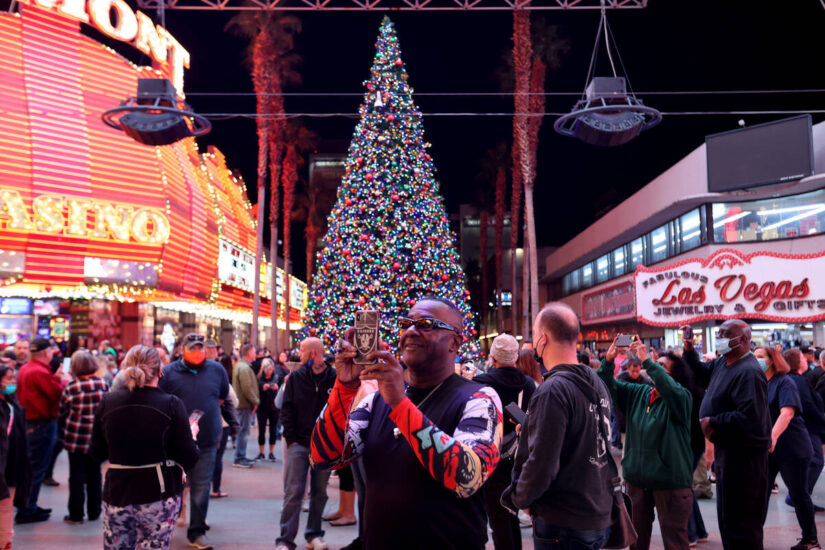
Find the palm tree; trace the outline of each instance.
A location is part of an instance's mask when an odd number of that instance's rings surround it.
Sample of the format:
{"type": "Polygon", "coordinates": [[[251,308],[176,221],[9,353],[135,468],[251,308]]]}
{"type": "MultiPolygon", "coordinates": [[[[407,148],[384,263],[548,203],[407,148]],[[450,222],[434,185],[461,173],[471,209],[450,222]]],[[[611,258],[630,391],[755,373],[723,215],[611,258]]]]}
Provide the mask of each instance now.
{"type": "Polygon", "coordinates": [[[229,21],[226,28],[251,40],[246,53],[246,62],[251,69],[254,90],[256,94],[256,106],[258,134],[258,156],[257,179],[259,208],[252,332],[251,341],[257,344],[260,285],[260,262],[263,256],[263,210],[267,169],[270,177],[270,213],[271,235],[270,245],[271,275],[271,341],[274,351],[279,352],[277,328],[278,313],[275,283],[277,260],[278,220],[278,190],[283,143],[284,117],[278,115],[284,112],[282,91],[285,84],[297,83],[300,79],[296,69],[300,59],[293,51],[295,35],[301,31],[301,23],[297,17],[275,11],[252,10],[241,12],[229,21]]]}
{"type": "MultiPolygon", "coordinates": [[[[535,258],[535,232],[533,206],[533,192],[532,185],[528,183],[529,160],[528,125],[530,78],[532,55],[532,42],[530,30],[530,15],[528,10],[518,9],[513,12],[514,16],[513,46],[514,90],[513,153],[513,182],[521,181],[524,185],[525,217],[528,230],[524,240],[524,250],[530,249],[531,269],[530,285],[531,303],[531,311],[530,318],[535,318],[538,307],[537,261],[534,271],[532,263],[535,258]]],[[[515,254],[513,254],[513,263],[511,267],[511,274],[515,274],[515,254]]],[[[523,292],[528,292],[528,281],[523,281],[523,292]]],[[[524,327],[523,336],[528,339],[528,327],[524,327]]]]}
{"type": "MultiPolygon", "coordinates": [[[[536,174],[538,137],[545,105],[544,96],[546,71],[548,67],[555,69],[560,65],[562,56],[570,50],[569,42],[561,37],[556,26],[546,24],[545,19],[539,19],[531,28],[529,12],[517,9],[514,13],[513,62],[515,75],[514,160],[514,183],[516,179],[515,171],[520,170],[519,177],[524,184],[525,218],[527,229],[524,246],[524,263],[529,262],[529,269],[523,272],[529,273],[530,305],[530,315],[523,311],[524,319],[534,319],[538,311],[538,261],[535,228],[533,192],[536,174]],[[532,116],[519,116],[529,112],[532,116]]],[[[527,338],[530,322],[525,321],[522,334],[527,338]]],[[[510,272],[515,275],[515,258],[510,272]]],[[[513,210],[517,209],[514,190],[513,210]]],[[[525,279],[523,291],[527,292],[528,285],[525,279]]]]}
{"type": "Polygon", "coordinates": [[[301,169],[305,162],[303,157],[304,153],[314,148],[317,142],[317,135],[310,131],[299,121],[292,121],[286,128],[284,139],[286,149],[281,180],[283,187],[283,240],[285,307],[286,331],[286,342],[290,341],[289,317],[291,305],[291,229],[295,199],[295,188],[300,178],[301,169]]]}

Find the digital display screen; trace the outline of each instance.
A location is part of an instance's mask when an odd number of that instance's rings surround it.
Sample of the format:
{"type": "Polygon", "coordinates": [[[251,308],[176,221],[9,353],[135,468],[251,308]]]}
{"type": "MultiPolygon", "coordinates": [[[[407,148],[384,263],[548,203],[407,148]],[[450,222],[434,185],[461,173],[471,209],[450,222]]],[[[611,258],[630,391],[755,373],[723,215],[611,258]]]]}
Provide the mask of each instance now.
{"type": "Polygon", "coordinates": [[[10,298],[0,298],[0,314],[5,315],[31,315],[32,311],[32,301],[27,298],[8,297],[10,298]]]}

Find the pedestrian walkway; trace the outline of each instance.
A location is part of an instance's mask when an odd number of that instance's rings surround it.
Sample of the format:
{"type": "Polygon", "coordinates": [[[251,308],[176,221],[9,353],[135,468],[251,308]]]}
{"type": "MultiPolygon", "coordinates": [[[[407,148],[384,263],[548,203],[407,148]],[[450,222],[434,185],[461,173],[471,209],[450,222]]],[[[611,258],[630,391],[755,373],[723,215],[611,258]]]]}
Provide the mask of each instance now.
{"type": "MultiPolygon", "coordinates": [[[[272,550],[279,531],[280,508],[283,498],[281,443],[276,448],[277,462],[259,462],[250,470],[231,467],[234,450],[229,445],[224,456],[224,478],[222,490],[229,493],[229,498],[210,500],[208,522],[213,526],[207,535],[216,550],[272,550]]],[[[53,509],[51,520],[43,523],[15,526],[15,548],[26,550],[88,550],[102,547],[101,520],[80,525],[68,525],[63,522],[68,500],[68,463],[66,454],[62,452],[55,469],[55,477],[60,483],[59,488],[43,487],[39,505],[53,509]]],[[[780,495],[772,495],[765,531],[765,550],[787,550],[798,539],[799,531],[793,509],[783,503],[787,492],[780,479],[780,495]]],[[[711,534],[709,542],[698,546],[698,550],[722,550],[716,519],[715,500],[700,500],[700,506],[708,530],[711,534]]],[[[332,527],[324,521],[325,539],[333,550],[346,545],[357,536],[356,526],[332,527]]],[[[180,527],[176,531],[172,546],[174,550],[187,549],[186,528],[180,527]]],[[[337,507],[337,480],[333,477],[328,492],[330,499],[326,509],[331,510],[337,507]]],[[[825,481],[821,480],[815,489],[814,502],[825,503],[825,481]]],[[[817,514],[820,541],[825,539],[825,514],[817,514]]],[[[523,529],[524,550],[532,549],[529,529],[523,529]]],[[[299,530],[298,549],[303,548],[302,535],[306,519],[304,512],[299,530]]],[[[651,549],[662,549],[661,538],[656,534],[651,549]]],[[[249,454],[257,450],[257,445],[250,445],[249,454]]],[[[256,441],[250,433],[250,442],[256,441]]]]}

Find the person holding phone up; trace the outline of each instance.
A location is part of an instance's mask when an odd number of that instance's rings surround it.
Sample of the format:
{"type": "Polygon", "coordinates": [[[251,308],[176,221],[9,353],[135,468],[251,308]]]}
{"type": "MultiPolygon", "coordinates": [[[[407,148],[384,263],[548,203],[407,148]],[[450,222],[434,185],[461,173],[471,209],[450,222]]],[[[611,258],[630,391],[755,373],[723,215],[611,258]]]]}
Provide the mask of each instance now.
{"type": "Polygon", "coordinates": [[[462,324],[463,316],[452,302],[442,298],[428,297],[420,300],[398,322],[401,331],[400,348],[409,373],[410,386],[405,389],[403,369],[398,359],[386,347],[367,356],[375,364],[358,366],[353,361],[357,353],[353,343],[356,329],[350,328],[339,342],[335,363],[337,378],[327,404],[315,426],[311,443],[311,459],[315,468],[339,468],[361,456],[366,476],[364,546],[367,550],[443,548],[484,549],[487,536],[483,494],[478,491],[498,464],[502,430],[502,411],[499,396],[490,388],[462,378],[454,370],[455,357],[463,341],[462,324]],[[362,381],[375,380],[379,390],[370,394],[351,412],[351,405],[362,381]]]}
{"type": "Polygon", "coordinates": [[[636,338],[630,345],[630,352],[638,356],[656,387],[613,379],[614,360],[619,351],[620,334],[611,345],[597,373],[609,389],[615,408],[625,415],[627,432],[622,467],[633,509],[632,519],[638,538],[634,550],[649,550],[655,510],[658,514],[665,550],[685,550],[689,549],[688,522],[692,508],[692,452],[690,444],[690,429],[692,398],[690,392],[671,377],[662,366],[649,358],[645,345],[636,338]]]}

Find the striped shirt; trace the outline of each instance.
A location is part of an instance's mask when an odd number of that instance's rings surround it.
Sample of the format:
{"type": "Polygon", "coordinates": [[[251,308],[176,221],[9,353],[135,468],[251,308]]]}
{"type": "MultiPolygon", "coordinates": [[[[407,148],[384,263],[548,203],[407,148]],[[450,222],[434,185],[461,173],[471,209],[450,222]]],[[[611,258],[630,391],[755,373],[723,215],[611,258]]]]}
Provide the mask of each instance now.
{"type": "Polygon", "coordinates": [[[60,405],[60,418],[64,423],[63,440],[66,450],[70,452],[88,453],[90,445],[95,412],[105,393],[109,391],[109,386],[103,379],[93,375],[86,375],[74,379],[65,386],[60,405]]]}

